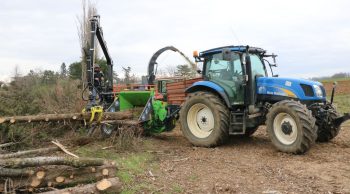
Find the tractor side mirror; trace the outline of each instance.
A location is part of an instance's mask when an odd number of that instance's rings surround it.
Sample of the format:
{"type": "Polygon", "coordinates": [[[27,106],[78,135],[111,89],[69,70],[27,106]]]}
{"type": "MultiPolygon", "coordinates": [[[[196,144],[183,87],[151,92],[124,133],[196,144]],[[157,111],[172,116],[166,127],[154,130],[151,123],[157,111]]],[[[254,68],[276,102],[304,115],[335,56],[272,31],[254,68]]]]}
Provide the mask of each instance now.
{"type": "Polygon", "coordinates": [[[232,57],[231,50],[227,48],[226,48],[222,50],[223,58],[223,60],[227,61],[231,61],[232,59],[232,57]]]}

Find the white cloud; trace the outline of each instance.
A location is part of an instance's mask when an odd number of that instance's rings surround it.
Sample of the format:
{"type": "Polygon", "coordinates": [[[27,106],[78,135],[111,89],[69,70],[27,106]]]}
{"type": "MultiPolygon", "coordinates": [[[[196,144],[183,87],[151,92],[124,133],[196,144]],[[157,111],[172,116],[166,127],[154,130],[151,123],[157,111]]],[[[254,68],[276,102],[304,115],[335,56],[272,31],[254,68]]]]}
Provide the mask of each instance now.
{"type": "MultiPolygon", "coordinates": [[[[182,0],[175,1],[165,0],[139,1],[104,0],[97,2],[106,41],[116,65],[116,69],[120,71],[122,66],[131,66],[135,74],[145,74],[150,57],[155,51],[164,46],[173,45],[184,51],[187,55],[191,55],[193,50],[203,50],[219,46],[237,44],[247,44],[264,48],[279,55],[278,61],[281,64],[277,70],[281,76],[293,76],[300,77],[332,74],[341,71],[350,72],[347,55],[350,51],[350,15],[348,9],[350,2],[343,0],[333,1],[319,0],[305,1],[297,0],[288,2],[275,0],[261,1],[256,0],[240,1],[225,0],[221,1],[199,0],[188,1],[182,0]]],[[[17,64],[23,66],[23,71],[38,67],[58,70],[62,62],[70,63],[80,59],[80,52],[76,26],[76,17],[81,11],[81,0],[44,1],[33,0],[21,1],[0,1],[0,25],[2,29],[0,33],[0,65],[1,69],[0,76],[10,75],[13,66],[17,64]]],[[[183,63],[182,58],[172,54],[167,54],[171,57],[161,56],[162,65],[183,63]]]]}

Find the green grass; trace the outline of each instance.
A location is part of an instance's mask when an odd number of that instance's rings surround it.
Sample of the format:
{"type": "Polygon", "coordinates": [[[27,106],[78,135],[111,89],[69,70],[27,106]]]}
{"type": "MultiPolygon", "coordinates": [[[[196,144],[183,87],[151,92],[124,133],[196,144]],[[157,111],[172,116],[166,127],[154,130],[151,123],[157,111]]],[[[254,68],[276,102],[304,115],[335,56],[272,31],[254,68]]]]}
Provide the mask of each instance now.
{"type": "Polygon", "coordinates": [[[175,183],[172,187],[172,193],[183,193],[184,191],[184,190],[180,185],[176,184],[175,183]]]}
{"type": "MultiPolygon", "coordinates": [[[[336,95],[334,98],[334,103],[336,106],[338,111],[342,113],[349,113],[350,111],[350,94],[346,94],[348,95],[336,95]]],[[[329,98],[328,100],[330,100],[329,98]]]]}
{"type": "Polygon", "coordinates": [[[193,174],[191,175],[187,178],[191,181],[196,181],[199,177],[197,175],[193,174]]]}
{"type": "Polygon", "coordinates": [[[339,81],[343,81],[350,80],[350,78],[327,78],[325,79],[318,80],[316,81],[323,82],[330,82],[339,81]]]}
{"type": "Polygon", "coordinates": [[[117,163],[118,169],[116,176],[122,181],[123,185],[123,194],[128,194],[139,193],[143,191],[150,191],[157,190],[151,185],[136,181],[138,176],[142,176],[150,170],[158,169],[158,165],[153,154],[146,152],[136,152],[138,151],[124,153],[120,153],[115,150],[111,149],[107,150],[102,150],[101,147],[105,146],[98,143],[101,145],[91,145],[85,146],[78,148],[75,152],[79,155],[85,157],[95,157],[113,160],[117,163]]]}

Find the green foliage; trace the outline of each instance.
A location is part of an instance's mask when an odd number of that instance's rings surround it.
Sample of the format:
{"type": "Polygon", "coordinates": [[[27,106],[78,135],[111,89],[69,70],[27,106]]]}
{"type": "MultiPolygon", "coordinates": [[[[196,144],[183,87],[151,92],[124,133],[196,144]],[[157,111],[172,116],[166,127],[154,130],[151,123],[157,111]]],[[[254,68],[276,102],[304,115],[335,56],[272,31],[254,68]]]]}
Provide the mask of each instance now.
{"type": "Polygon", "coordinates": [[[95,63],[100,65],[100,67],[102,71],[106,76],[107,73],[107,69],[108,69],[107,65],[107,61],[103,58],[99,58],[101,59],[96,59],[95,63]]]}
{"type": "Polygon", "coordinates": [[[314,77],[310,79],[317,81],[327,82],[334,81],[349,80],[350,78],[350,73],[342,72],[338,72],[340,73],[336,73],[331,76],[314,77]]]}
{"type": "Polygon", "coordinates": [[[78,88],[80,82],[68,79],[60,79],[60,74],[48,70],[43,72],[37,72],[31,71],[28,75],[21,77],[15,77],[13,81],[5,88],[0,88],[0,115],[26,115],[43,113],[75,112],[83,106],[80,98],[81,92],[78,88]]]}
{"type": "Polygon", "coordinates": [[[315,81],[319,81],[324,83],[329,82],[333,82],[331,83],[335,82],[340,81],[345,81],[350,80],[350,77],[336,78],[331,78],[327,77],[329,78],[320,79],[315,81]]]}
{"type": "Polygon", "coordinates": [[[134,153],[125,153],[127,154],[120,153],[110,150],[103,150],[98,146],[93,146],[87,145],[89,146],[84,146],[79,148],[75,151],[79,156],[88,157],[95,157],[104,158],[112,160],[115,160],[118,165],[119,169],[117,175],[121,180],[124,183],[128,186],[136,186],[132,183],[134,183],[136,177],[144,173],[150,166],[154,160],[154,156],[151,154],[146,152],[134,153]]]}
{"type": "Polygon", "coordinates": [[[69,65],[69,77],[72,79],[81,79],[82,77],[82,69],[81,64],[83,63],[79,62],[75,62],[69,65]]]}
{"type": "Polygon", "coordinates": [[[41,79],[42,79],[42,83],[47,84],[52,84],[56,83],[56,82],[59,77],[58,73],[56,73],[53,71],[49,70],[45,70],[42,74],[41,79]]]}
{"type": "Polygon", "coordinates": [[[180,185],[176,184],[174,184],[172,188],[172,191],[175,193],[183,193],[184,191],[184,190],[180,185]]]}
{"type": "Polygon", "coordinates": [[[192,77],[196,74],[195,73],[187,64],[183,65],[179,65],[176,67],[177,69],[175,73],[176,76],[187,77],[192,77]]]}
{"type": "MultiPolygon", "coordinates": [[[[62,78],[60,74],[52,71],[46,70],[47,71],[39,72],[31,71],[25,76],[15,76],[12,82],[5,87],[0,87],[0,116],[27,115],[33,115],[41,113],[59,113],[80,112],[85,104],[81,99],[81,90],[79,89],[80,81],[66,78],[62,78]]],[[[48,130],[42,130],[47,128],[52,129],[64,126],[61,124],[58,126],[46,124],[46,125],[35,124],[31,125],[23,125],[17,124],[10,127],[0,126],[1,134],[0,140],[9,139],[14,139],[18,140],[33,135],[33,129],[36,127],[41,128],[35,134],[35,138],[40,140],[49,138],[50,137],[56,137],[60,134],[55,134],[52,136],[48,134],[48,130]]],[[[62,130],[55,130],[60,132],[62,135],[62,130]]]]}
{"type": "MultiPolygon", "coordinates": [[[[81,81],[82,75],[82,62],[80,61],[76,62],[75,62],[69,65],[69,77],[72,79],[80,79],[81,81]]],[[[100,67],[103,73],[106,75],[107,71],[107,61],[105,59],[101,58],[100,59],[96,59],[95,63],[100,65],[100,67]]]]}
{"type": "Polygon", "coordinates": [[[62,77],[66,77],[67,75],[67,68],[65,63],[62,63],[60,70],[60,76],[62,77]]]}

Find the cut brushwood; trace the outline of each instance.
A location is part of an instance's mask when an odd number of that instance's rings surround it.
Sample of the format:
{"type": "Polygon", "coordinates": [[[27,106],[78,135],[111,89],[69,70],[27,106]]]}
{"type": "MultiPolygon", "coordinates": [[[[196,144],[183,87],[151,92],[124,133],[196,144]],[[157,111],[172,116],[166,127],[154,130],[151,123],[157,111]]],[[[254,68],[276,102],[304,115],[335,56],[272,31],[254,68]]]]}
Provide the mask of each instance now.
{"type": "MultiPolygon", "coordinates": [[[[85,113],[78,113],[58,114],[50,114],[34,115],[22,116],[4,117],[0,117],[0,124],[5,123],[27,122],[33,122],[46,121],[46,122],[50,121],[71,120],[88,120],[91,118],[91,114],[92,113],[89,112],[85,113]]],[[[104,112],[103,115],[102,120],[120,120],[131,119],[133,116],[131,111],[124,111],[120,112],[104,112]]]]}
{"type": "Polygon", "coordinates": [[[78,158],[80,157],[76,155],[67,150],[62,144],[58,142],[58,140],[54,141],[50,141],[54,144],[64,152],[67,154],[76,158],[78,158]]]}
{"type": "Polygon", "coordinates": [[[122,188],[122,184],[121,183],[117,177],[113,177],[115,178],[104,179],[96,183],[88,184],[80,186],[73,187],[60,190],[58,190],[47,192],[42,193],[45,194],[63,194],[61,193],[70,194],[78,194],[95,193],[95,194],[108,192],[111,193],[120,193],[122,188]]]}

